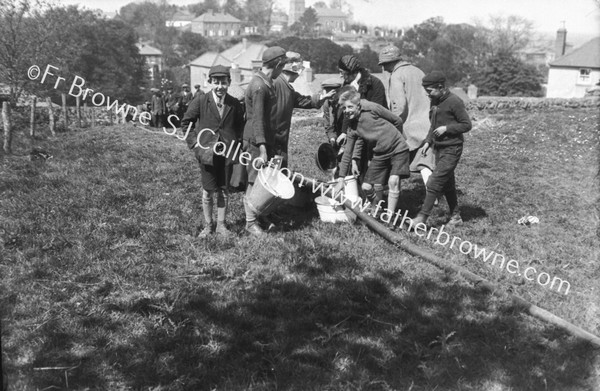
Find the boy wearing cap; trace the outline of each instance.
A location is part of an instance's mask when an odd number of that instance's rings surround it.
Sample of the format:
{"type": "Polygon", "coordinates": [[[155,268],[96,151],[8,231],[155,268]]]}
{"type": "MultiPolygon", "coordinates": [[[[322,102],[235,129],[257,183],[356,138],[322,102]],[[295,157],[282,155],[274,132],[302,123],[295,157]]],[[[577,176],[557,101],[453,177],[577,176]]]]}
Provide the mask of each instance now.
{"type": "Polygon", "coordinates": [[[377,205],[382,201],[383,195],[376,191],[376,186],[383,187],[386,183],[389,187],[387,206],[389,217],[395,212],[398,202],[400,190],[400,179],[409,177],[409,156],[408,147],[402,132],[402,119],[380,105],[361,98],[359,92],[351,90],[340,95],[339,102],[343,107],[344,115],[348,120],[347,148],[345,149],[340,168],[341,177],[337,181],[343,181],[343,176],[347,175],[350,163],[352,174],[356,175],[360,174],[359,164],[361,157],[363,143],[371,143],[373,156],[365,175],[362,189],[371,203],[377,205]]]}
{"type": "Polygon", "coordinates": [[[192,101],[181,122],[182,130],[184,134],[189,130],[186,140],[187,144],[193,151],[200,164],[202,184],[202,203],[205,225],[198,237],[204,238],[215,232],[215,226],[213,222],[213,194],[217,192],[217,214],[216,233],[226,235],[230,233],[226,226],[226,216],[229,198],[228,184],[232,169],[233,162],[229,156],[223,156],[215,153],[213,149],[214,144],[219,141],[224,143],[229,150],[234,150],[236,144],[241,142],[244,123],[244,111],[238,100],[230,96],[227,92],[228,87],[231,81],[228,67],[217,65],[211,68],[209,72],[209,80],[213,90],[192,101]]]}
{"type": "Polygon", "coordinates": [[[331,92],[323,94],[315,94],[311,96],[300,95],[291,84],[298,78],[303,67],[301,58],[298,53],[290,52],[286,52],[286,63],[283,68],[282,73],[274,80],[273,84],[275,88],[276,98],[276,102],[272,114],[273,124],[276,133],[275,138],[275,149],[274,153],[283,157],[281,167],[287,167],[288,161],[288,153],[289,133],[291,125],[292,116],[294,108],[299,108],[308,109],[321,107],[324,101],[332,96],[336,92],[331,92]]]}
{"type": "Polygon", "coordinates": [[[276,46],[264,50],[262,57],[262,67],[253,76],[245,92],[246,122],[243,135],[245,150],[251,154],[251,163],[247,165],[248,181],[244,203],[246,218],[246,231],[256,236],[264,234],[264,230],[259,226],[257,221],[259,214],[247,201],[247,197],[251,192],[258,173],[257,169],[260,164],[266,164],[270,158],[274,156],[275,140],[275,130],[272,124],[271,116],[276,100],[275,88],[273,82],[281,73],[286,61],[286,52],[283,48],[276,46]]]}
{"type": "Polygon", "coordinates": [[[426,154],[429,148],[433,147],[436,159],[436,166],[428,181],[426,197],[419,213],[413,221],[413,227],[420,223],[426,223],[436,199],[443,194],[449,205],[451,218],[447,225],[459,225],[463,223],[459,211],[454,172],[462,153],[464,140],[463,133],[470,131],[472,124],[463,102],[459,97],[448,90],[445,85],[446,79],[444,74],[439,71],[434,71],[423,78],[422,84],[431,101],[430,116],[431,125],[427,136],[423,143],[422,154],[426,154]]]}
{"type": "Polygon", "coordinates": [[[403,127],[411,155],[411,171],[421,173],[425,185],[434,167],[434,160],[433,153],[429,152],[424,156],[420,153],[419,149],[428,133],[429,127],[429,117],[428,117],[430,101],[421,84],[422,80],[425,75],[419,68],[403,60],[399,49],[394,44],[383,48],[379,55],[379,64],[382,68],[384,76],[384,83],[389,110],[403,119],[403,127]]]}

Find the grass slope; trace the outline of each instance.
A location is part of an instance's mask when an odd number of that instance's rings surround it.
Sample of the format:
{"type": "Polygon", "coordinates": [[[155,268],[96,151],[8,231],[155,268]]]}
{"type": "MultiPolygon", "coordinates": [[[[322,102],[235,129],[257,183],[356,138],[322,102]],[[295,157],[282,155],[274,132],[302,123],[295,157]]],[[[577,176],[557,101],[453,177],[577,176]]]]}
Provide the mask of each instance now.
{"type": "MultiPolygon", "coordinates": [[[[161,132],[152,133],[127,125],[60,134],[57,139],[37,141],[55,156],[45,163],[31,162],[23,157],[4,157],[0,173],[2,246],[0,252],[3,359],[12,389],[191,390],[600,390],[600,360],[598,351],[551,326],[513,310],[508,302],[481,292],[475,286],[396,249],[361,225],[330,225],[319,221],[315,209],[286,208],[282,231],[258,241],[243,234],[244,218],[240,192],[233,195],[230,219],[236,238],[194,240],[202,221],[199,169],[183,142],[161,132]]],[[[468,137],[457,175],[465,225],[450,233],[571,282],[571,292],[566,296],[422,238],[404,236],[447,259],[485,277],[593,333],[600,334],[597,193],[598,110],[505,113],[481,117],[468,137]],[[528,228],[515,222],[525,214],[537,215],[541,223],[528,228]]],[[[308,177],[321,178],[314,164],[314,150],[324,138],[316,120],[297,121],[291,142],[293,167],[308,177]]],[[[415,213],[425,192],[419,176],[403,182],[402,208],[415,213]]],[[[445,202],[440,203],[431,221],[438,225],[444,223],[445,202]]],[[[17,149],[24,149],[27,141],[17,138],[17,149]]]]}

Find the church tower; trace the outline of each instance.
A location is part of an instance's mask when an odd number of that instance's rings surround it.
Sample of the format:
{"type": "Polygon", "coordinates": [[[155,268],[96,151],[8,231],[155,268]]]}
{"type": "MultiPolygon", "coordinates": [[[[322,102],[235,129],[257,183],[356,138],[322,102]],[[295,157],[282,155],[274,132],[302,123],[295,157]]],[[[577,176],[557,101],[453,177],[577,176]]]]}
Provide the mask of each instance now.
{"type": "Polygon", "coordinates": [[[288,22],[288,26],[290,26],[299,20],[302,16],[305,11],[305,0],[290,0],[290,5],[288,22]]]}

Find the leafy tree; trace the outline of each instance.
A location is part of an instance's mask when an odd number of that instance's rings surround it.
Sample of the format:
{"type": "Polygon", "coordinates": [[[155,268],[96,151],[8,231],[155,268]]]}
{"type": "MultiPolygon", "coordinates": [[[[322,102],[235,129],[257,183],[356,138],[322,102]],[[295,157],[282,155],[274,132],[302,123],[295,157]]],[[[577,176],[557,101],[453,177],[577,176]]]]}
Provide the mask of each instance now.
{"type": "Polygon", "coordinates": [[[312,7],[317,8],[328,8],[327,4],[323,1],[318,1],[312,5],[314,6],[312,7]]]}
{"type": "Polygon", "coordinates": [[[481,95],[502,96],[542,96],[542,90],[540,82],[542,78],[535,66],[527,64],[514,55],[509,53],[499,53],[489,58],[486,62],[484,67],[476,76],[474,80],[479,89],[481,95]]]}
{"type": "Polygon", "coordinates": [[[483,34],[482,37],[487,44],[484,50],[492,56],[501,53],[515,53],[527,46],[531,40],[533,35],[533,22],[520,16],[512,15],[507,16],[491,16],[487,25],[477,21],[476,26],[480,28],[483,34]]]}
{"type": "Polygon", "coordinates": [[[245,12],[243,8],[244,7],[241,7],[237,0],[226,0],[222,8],[223,12],[227,13],[241,20],[244,20],[245,16],[245,12]]]}
{"type": "Polygon", "coordinates": [[[445,25],[441,17],[429,18],[423,22],[408,29],[398,44],[399,47],[404,55],[415,60],[426,56],[432,44],[438,37],[441,33],[445,25]]]}
{"type": "Polygon", "coordinates": [[[307,34],[312,34],[318,21],[316,10],[312,7],[308,7],[300,18],[299,21],[302,27],[303,31],[307,34]]]}
{"type": "Polygon", "coordinates": [[[205,13],[210,10],[218,13],[221,9],[218,0],[205,0],[201,2],[189,5],[188,6],[188,10],[193,13],[197,16],[199,16],[205,13]]]}
{"type": "Polygon", "coordinates": [[[369,45],[364,45],[362,49],[356,53],[356,57],[359,59],[363,67],[367,68],[370,72],[377,73],[381,72],[381,66],[378,65],[378,53],[372,50],[369,45]]]}
{"type": "Polygon", "coordinates": [[[274,41],[266,44],[269,46],[280,46],[292,51],[299,53],[306,60],[311,62],[311,66],[316,73],[338,73],[338,60],[344,55],[353,54],[352,48],[348,45],[340,46],[325,38],[313,38],[305,39],[294,36],[290,36],[285,38],[274,41]]]}
{"type": "Polygon", "coordinates": [[[52,52],[50,46],[52,42],[47,32],[55,28],[43,14],[42,10],[48,8],[50,4],[40,1],[23,1],[17,2],[10,0],[0,0],[0,82],[9,86],[11,103],[15,103],[24,90],[40,92],[48,88],[41,85],[39,81],[33,82],[27,77],[27,71],[31,65],[37,65],[43,70],[48,63],[52,52]]]}
{"type": "Polygon", "coordinates": [[[274,0],[246,0],[246,20],[257,26],[260,33],[265,34],[269,31],[271,23],[271,16],[274,4],[274,0]]]}
{"type": "Polygon", "coordinates": [[[164,31],[167,18],[176,11],[176,7],[170,6],[165,2],[157,3],[146,1],[142,3],[133,2],[126,5],[120,9],[119,18],[124,21],[129,25],[133,27],[140,37],[147,40],[156,41],[164,31]]]}

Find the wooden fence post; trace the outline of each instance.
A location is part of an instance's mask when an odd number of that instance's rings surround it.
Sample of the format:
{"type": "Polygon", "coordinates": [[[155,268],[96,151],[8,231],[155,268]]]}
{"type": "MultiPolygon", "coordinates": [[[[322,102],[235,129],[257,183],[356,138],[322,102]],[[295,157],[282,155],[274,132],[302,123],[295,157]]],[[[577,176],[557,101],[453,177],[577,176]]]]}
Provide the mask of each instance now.
{"type": "Polygon", "coordinates": [[[48,106],[49,120],[49,125],[50,131],[53,137],[57,136],[56,135],[55,130],[55,120],[53,108],[53,105],[50,97],[47,97],[46,100],[48,106]]]}
{"type": "Polygon", "coordinates": [[[64,130],[67,131],[68,129],[68,113],[66,103],[66,98],[67,98],[65,93],[61,93],[62,102],[63,118],[63,122],[64,130]]]}
{"type": "Polygon", "coordinates": [[[83,115],[84,121],[84,126],[88,127],[90,122],[88,119],[89,114],[89,110],[87,104],[87,102],[84,102],[83,105],[83,109],[84,117],[83,115]]]}
{"type": "Polygon", "coordinates": [[[30,124],[30,136],[32,140],[34,139],[35,135],[35,114],[37,98],[33,96],[31,104],[30,124]]]}
{"type": "Polygon", "coordinates": [[[76,98],[76,106],[77,124],[78,128],[81,128],[82,126],[81,114],[80,105],[81,107],[80,100],[80,95],[77,95],[76,98]]]}
{"type": "Polygon", "coordinates": [[[2,114],[4,129],[4,143],[3,147],[6,154],[11,154],[12,133],[10,117],[10,107],[9,102],[5,101],[2,104],[2,114]]]}

